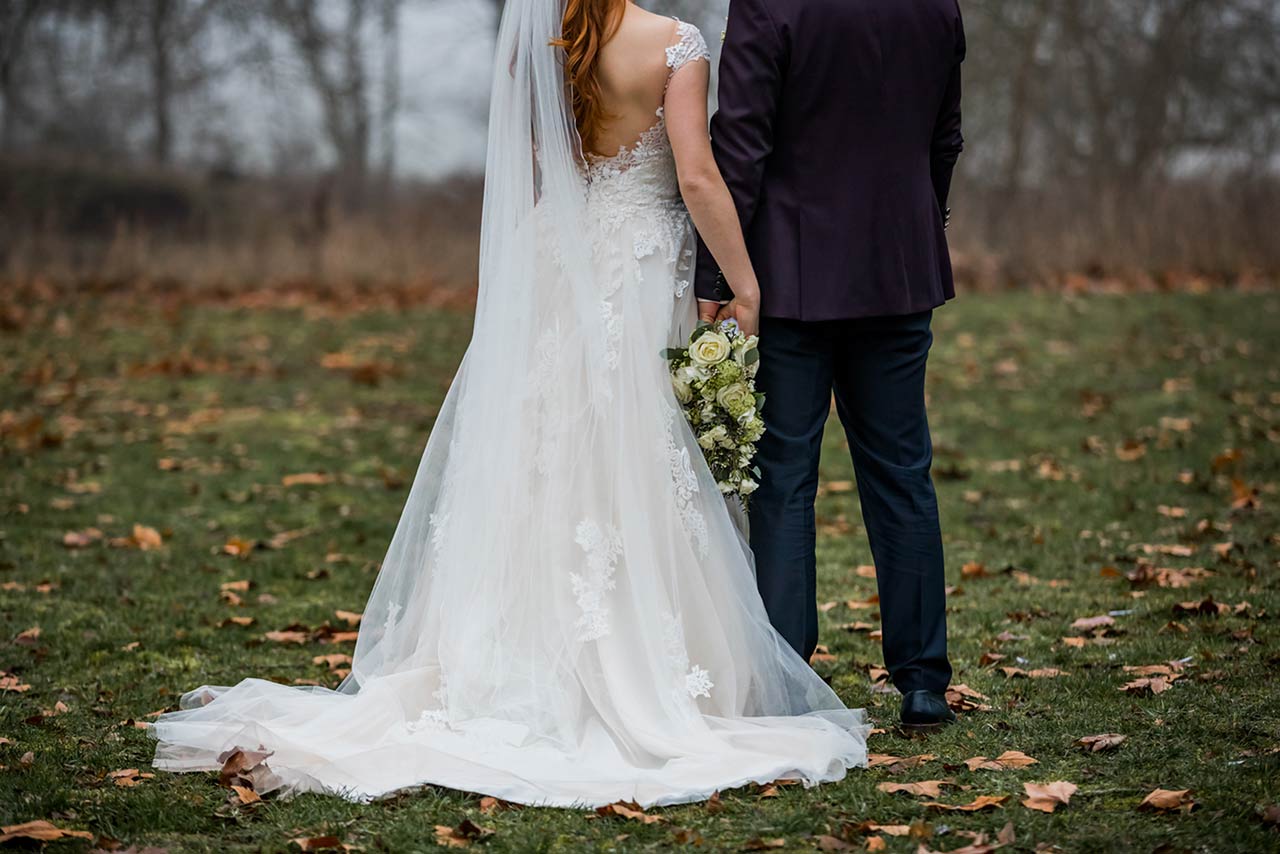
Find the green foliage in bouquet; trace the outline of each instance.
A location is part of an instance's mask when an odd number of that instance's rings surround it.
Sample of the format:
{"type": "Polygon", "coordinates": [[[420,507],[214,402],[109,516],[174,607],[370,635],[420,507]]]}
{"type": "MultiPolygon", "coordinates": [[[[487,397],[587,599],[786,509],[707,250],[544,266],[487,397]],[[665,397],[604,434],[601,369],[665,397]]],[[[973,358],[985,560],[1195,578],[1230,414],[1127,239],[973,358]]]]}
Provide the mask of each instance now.
{"type": "Polygon", "coordinates": [[[739,496],[745,508],[751,495],[758,487],[759,469],[753,465],[758,442],[765,430],[761,414],[766,396],[755,390],[755,378],[759,365],[758,337],[743,335],[732,319],[718,324],[700,323],[692,334],[687,348],[666,350],[663,355],[670,363],[673,388],[722,493],[739,496]]]}

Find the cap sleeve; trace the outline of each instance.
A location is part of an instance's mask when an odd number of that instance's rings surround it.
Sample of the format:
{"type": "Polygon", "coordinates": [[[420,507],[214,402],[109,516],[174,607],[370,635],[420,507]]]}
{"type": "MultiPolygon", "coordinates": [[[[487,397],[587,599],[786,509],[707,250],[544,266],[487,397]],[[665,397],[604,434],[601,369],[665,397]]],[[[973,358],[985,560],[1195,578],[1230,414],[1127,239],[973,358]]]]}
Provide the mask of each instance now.
{"type": "Polygon", "coordinates": [[[672,75],[684,65],[691,61],[702,59],[710,61],[711,56],[707,44],[700,31],[695,25],[678,20],[675,36],[677,41],[666,48],[667,65],[672,75]]]}

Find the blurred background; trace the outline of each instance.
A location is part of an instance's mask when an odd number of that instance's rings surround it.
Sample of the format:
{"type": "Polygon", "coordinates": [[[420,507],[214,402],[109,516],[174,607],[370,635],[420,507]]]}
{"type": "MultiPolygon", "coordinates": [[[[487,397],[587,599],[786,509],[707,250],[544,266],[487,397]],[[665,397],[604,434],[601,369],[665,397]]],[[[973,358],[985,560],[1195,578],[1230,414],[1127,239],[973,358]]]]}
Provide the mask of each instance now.
{"type": "MultiPolygon", "coordinates": [[[[0,276],[14,290],[112,289],[145,285],[238,291],[278,287],[372,291],[447,302],[474,291],[491,51],[502,0],[5,0],[0,3],[0,276]]],[[[965,151],[953,197],[953,247],[961,288],[1194,289],[1261,286],[1280,269],[1280,24],[1280,4],[1273,0],[963,0],[970,55],[965,65],[965,151]]],[[[645,0],[643,5],[696,22],[717,50],[727,0],[645,0]]]]}

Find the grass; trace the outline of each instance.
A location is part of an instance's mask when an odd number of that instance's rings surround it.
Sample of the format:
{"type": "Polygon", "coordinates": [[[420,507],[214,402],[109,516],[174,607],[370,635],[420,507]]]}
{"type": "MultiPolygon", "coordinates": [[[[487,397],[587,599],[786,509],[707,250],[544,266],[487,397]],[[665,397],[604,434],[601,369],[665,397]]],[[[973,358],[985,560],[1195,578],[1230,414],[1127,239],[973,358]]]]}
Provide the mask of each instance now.
{"type": "Polygon", "coordinates": [[[841,431],[828,429],[820,504],[820,600],[836,604],[824,613],[823,639],[835,660],[816,663],[850,705],[865,707],[884,730],[870,741],[875,754],[937,756],[915,767],[859,770],[837,785],[725,792],[720,812],[696,805],[654,811],[666,820],[652,824],[535,808],[482,815],[476,796],[427,788],[367,806],[315,795],[234,807],[212,774],[160,774],[125,787],[108,775],[123,768],[148,772],[153,742],[133,722],[175,705],[179,693],[204,683],[231,684],[246,676],[336,684],[338,677],[312,659],[351,645],[259,643],[262,633],[292,624],[344,626],[334,611],[362,609],[431,424],[470,333],[466,314],[425,310],[356,312],[102,296],[63,306],[27,305],[0,340],[0,668],[29,690],[0,692],[0,823],[45,819],[96,838],[48,843],[54,852],[120,845],[210,852],[291,851],[290,838],[332,835],[365,851],[418,852],[438,847],[433,827],[471,820],[494,832],[472,847],[494,851],[655,851],[699,841],[704,850],[877,848],[857,823],[914,824],[916,837],[882,837],[886,851],[953,850],[1011,824],[1016,840],[1005,850],[1251,852],[1280,849],[1280,836],[1262,812],[1280,799],[1280,655],[1277,512],[1280,459],[1280,294],[1095,296],[1025,295],[966,297],[937,312],[930,382],[935,467],[946,539],[954,680],[984,695],[990,710],[963,712],[959,726],[921,741],[894,732],[897,698],[874,685],[867,670],[882,660],[873,636],[843,627],[878,615],[845,606],[874,594],[874,581],[855,569],[870,562],[841,431]],[[929,811],[922,798],[881,792],[877,784],[954,778],[939,800],[962,805],[981,795],[1013,796],[997,809],[974,813],[929,811]],[[1125,693],[1126,666],[1186,660],[1180,678],[1159,695],[1125,693]],[[1020,806],[1023,782],[1071,781],[1080,789],[1051,815],[1020,806]],[[1144,567],[1210,569],[1184,589],[1135,584],[1125,576],[1144,567]],[[1153,814],[1136,808],[1151,789],[1190,789],[1194,810],[1153,814]],[[1020,749],[1039,762],[1018,770],[968,770],[962,760],[1020,749]],[[1069,646],[1075,619],[1120,612],[1101,643],[1069,646]],[[137,523],[161,532],[161,548],[112,547],[137,523]],[[1128,736],[1119,749],[1086,755],[1074,740],[1108,731],[1128,736]],[[1208,598],[1231,607],[1216,615],[1175,613],[1175,604],[1208,598]],[[223,546],[236,539],[268,541],[285,531],[277,546],[229,556],[223,546]],[[97,527],[105,539],[68,549],[65,533],[97,527]],[[219,595],[221,583],[252,579],[238,606],[219,595]],[[999,666],[1065,671],[1050,678],[1006,677],[999,666]],[[331,474],[329,483],[283,486],[286,474],[331,474]],[[255,618],[249,627],[223,623],[230,615],[255,618]],[[1143,548],[1178,545],[1187,555],[1143,548]],[[984,653],[1007,656],[984,667],[984,653]]]}

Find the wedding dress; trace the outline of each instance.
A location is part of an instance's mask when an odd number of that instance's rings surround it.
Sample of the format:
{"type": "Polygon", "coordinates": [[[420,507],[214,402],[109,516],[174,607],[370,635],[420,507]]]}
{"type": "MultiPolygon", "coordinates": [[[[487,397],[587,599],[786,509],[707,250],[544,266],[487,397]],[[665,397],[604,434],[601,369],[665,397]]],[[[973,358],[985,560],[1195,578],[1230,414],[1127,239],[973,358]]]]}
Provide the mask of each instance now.
{"type": "MultiPolygon", "coordinates": [[[[487,167],[479,294],[474,335],[432,431],[404,510],[363,614],[350,672],[334,690],[247,677],[234,686],[201,685],[147,728],[157,742],[153,766],[170,771],[216,770],[232,749],[271,751],[258,791],[323,792],[365,802],[411,786],[432,784],[532,805],[591,807],[626,799],[645,806],[703,800],[719,790],[786,777],[820,784],[866,763],[864,714],[848,708],[771,627],[755,586],[752,557],[677,405],[661,350],[684,343],[695,320],[692,229],[679,193],[662,107],[637,143],[612,157],[581,156],[551,35],[559,31],[563,0],[508,0],[499,36],[487,167]]],[[[666,56],[670,74],[710,56],[697,28],[681,22],[666,56]]]]}

